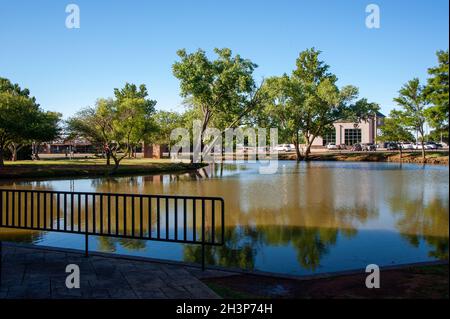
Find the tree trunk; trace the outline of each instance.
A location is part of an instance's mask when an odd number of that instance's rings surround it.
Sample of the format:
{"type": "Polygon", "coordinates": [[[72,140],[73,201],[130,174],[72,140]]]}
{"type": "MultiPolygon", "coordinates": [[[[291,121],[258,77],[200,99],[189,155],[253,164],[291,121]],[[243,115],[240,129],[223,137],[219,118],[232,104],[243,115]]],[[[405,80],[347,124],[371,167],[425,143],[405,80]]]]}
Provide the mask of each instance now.
{"type": "Polygon", "coordinates": [[[307,161],[308,161],[311,148],[311,144],[313,143],[308,143],[305,151],[304,160],[307,161]]]}
{"type": "Polygon", "coordinates": [[[402,158],[402,149],[403,148],[399,147],[399,154],[401,160],[402,158]]]}
{"type": "Polygon", "coordinates": [[[113,171],[115,171],[119,168],[120,162],[120,161],[116,156],[112,156],[112,157],[114,161],[114,166],[113,171]]]}
{"type": "Polygon", "coordinates": [[[11,146],[12,160],[13,162],[17,161],[17,145],[14,143],[13,142],[11,146]]]}
{"type": "Polygon", "coordinates": [[[422,148],[422,159],[425,160],[425,151],[423,139],[422,140],[421,144],[422,148]]]}
{"type": "Polygon", "coordinates": [[[422,158],[425,163],[425,154],[424,139],[424,134],[421,130],[420,132],[421,136],[421,140],[422,154],[422,158]]]}
{"type": "Polygon", "coordinates": [[[296,154],[296,159],[298,163],[301,159],[301,155],[299,147],[299,140],[298,131],[297,133],[293,138],[293,143],[295,148],[296,154]]]}
{"type": "Polygon", "coordinates": [[[111,155],[109,151],[106,151],[106,165],[109,166],[110,166],[110,161],[111,155]]]}

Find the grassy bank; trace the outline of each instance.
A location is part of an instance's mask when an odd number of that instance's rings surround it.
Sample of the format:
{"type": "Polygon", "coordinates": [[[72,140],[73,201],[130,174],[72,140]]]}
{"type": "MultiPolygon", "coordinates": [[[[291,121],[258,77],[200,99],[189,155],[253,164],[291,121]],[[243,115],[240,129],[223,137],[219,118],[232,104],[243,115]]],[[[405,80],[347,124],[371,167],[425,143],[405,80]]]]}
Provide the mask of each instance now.
{"type": "Polygon", "coordinates": [[[248,298],[306,298],[310,299],[333,298],[406,298],[449,299],[448,287],[449,283],[449,269],[447,264],[441,265],[417,266],[409,266],[397,269],[385,270],[381,268],[380,289],[368,289],[365,285],[365,279],[367,275],[365,272],[349,275],[340,275],[315,279],[288,279],[273,277],[243,274],[218,278],[209,278],[203,280],[209,287],[222,297],[235,299],[248,298]]]}
{"type": "Polygon", "coordinates": [[[129,175],[141,175],[194,170],[205,166],[205,164],[175,163],[168,160],[136,159],[127,159],[122,161],[118,169],[114,171],[112,166],[106,166],[104,159],[75,159],[71,160],[61,159],[55,159],[51,160],[29,161],[6,162],[5,166],[0,168],[0,179],[33,178],[48,178],[71,177],[93,177],[129,175]]]}
{"type": "MultiPolygon", "coordinates": [[[[437,164],[448,165],[449,155],[449,151],[430,151],[426,152],[426,157],[424,161],[420,152],[404,152],[401,158],[399,152],[384,152],[380,151],[374,152],[330,152],[312,153],[308,158],[313,161],[348,161],[371,162],[392,162],[415,163],[437,164]]],[[[285,154],[279,153],[279,159],[284,160],[296,160],[295,154],[289,153],[285,154]]]]}

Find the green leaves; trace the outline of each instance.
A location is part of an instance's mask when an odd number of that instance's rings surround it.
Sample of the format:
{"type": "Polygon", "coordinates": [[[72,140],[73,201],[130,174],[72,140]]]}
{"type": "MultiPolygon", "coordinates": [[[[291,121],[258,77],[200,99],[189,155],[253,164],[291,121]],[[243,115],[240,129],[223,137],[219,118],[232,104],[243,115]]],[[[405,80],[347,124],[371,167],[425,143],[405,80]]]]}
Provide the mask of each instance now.
{"type": "Polygon", "coordinates": [[[245,107],[245,103],[255,88],[255,84],[252,75],[254,70],[257,66],[249,60],[242,58],[238,55],[233,56],[230,49],[225,48],[213,50],[218,57],[214,60],[208,59],[205,52],[201,50],[188,54],[184,49],[177,52],[181,60],[173,64],[173,73],[180,81],[181,96],[187,98],[192,102],[193,106],[200,109],[204,117],[205,126],[212,118],[217,117],[231,115],[238,116],[245,107]]]}
{"type": "Polygon", "coordinates": [[[67,121],[67,130],[73,135],[84,137],[96,144],[106,146],[116,163],[116,168],[125,156],[129,154],[131,147],[141,142],[149,140],[153,133],[158,129],[154,119],[156,101],[148,99],[148,93],[145,85],[140,85],[139,88],[133,84],[126,83],[123,89],[114,89],[115,99],[98,99],[94,108],[89,107],[81,111],[74,117],[67,121]]]}
{"type": "Polygon", "coordinates": [[[427,85],[424,90],[426,97],[432,105],[426,110],[425,115],[431,126],[438,130],[448,132],[449,106],[449,55],[448,51],[437,51],[438,62],[438,66],[428,69],[428,72],[431,77],[428,80],[427,85]]]}
{"type": "Polygon", "coordinates": [[[280,77],[274,77],[267,80],[265,85],[266,101],[265,113],[268,118],[264,122],[277,125],[281,130],[280,135],[298,145],[298,133],[302,132],[307,141],[307,151],[316,137],[322,135],[328,131],[333,122],[344,119],[356,122],[374,115],[379,108],[377,104],[367,102],[366,98],[354,102],[358,96],[358,89],[353,86],[345,86],[339,89],[336,84],[337,77],[328,71],[329,66],[319,59],[320,52],[312,48],[300,53],[296,63],[296,68],[289,76],[285,74],[280,77]]]}
{"type": "Polygon", "coordinates": [[[59,128],[58,124],[60,120],[61,114],[53,112],[45,112],[41,110],[36,102],[34,97],[30,97],[30,93],[28,89],[21,89],[18,84],[12,84],[8,79],[0,78],[0,166],[3,165],[3,153],[4,149],[14,142],[19,143],[26,141],[34,141],[39,142],[53,140],[59,133],[59,128]]]}

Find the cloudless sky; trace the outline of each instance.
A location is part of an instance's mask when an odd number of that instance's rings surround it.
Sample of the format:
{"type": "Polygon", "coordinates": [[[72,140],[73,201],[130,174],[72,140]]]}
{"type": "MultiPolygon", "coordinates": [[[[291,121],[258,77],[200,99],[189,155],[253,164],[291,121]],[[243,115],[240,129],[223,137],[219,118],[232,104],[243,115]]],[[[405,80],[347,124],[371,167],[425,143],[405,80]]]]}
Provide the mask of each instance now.
{"type": "Polygon", "coordinates": [[[123,86],[125,82],[147,85],[151,98],[158,101],[157,108],[182,111],[178,80],[172,74],[172,64],[177,60],[176,51],[181,48],[191,51],[201,48],[211,54],[215,47],[227,47],[258,64],[255,77],[258,81],[265,77],[291,72],[300,51],[313,46],[322,51],[322,57],[339,79],[339,85],[351,84],[360,88],[360,96],[380,104],[385,114],[396,105],[391,101],[405,82],[416,76],[425,81],[428,68],[437,64],[435,52],[440,49],[448,49],[449,5],[448,0],[317,0],[313,1],[287,0],[268,1],[260,0],[166,0],[162,1],[50,0],[31,1],[15,0],[0,0],[0,75],[29,89],[44,109],[60,111],[66,118],[82,108],[94,104],[97,98],[112,96],[114,88],[123,86]],[[381,12],[381,29],[366,29],[366,6],[371,3],[379,4],[381,12]],[[81,12],[81,29],[66,29],[66,6],[70,3],[78,4],[81,12]]]}

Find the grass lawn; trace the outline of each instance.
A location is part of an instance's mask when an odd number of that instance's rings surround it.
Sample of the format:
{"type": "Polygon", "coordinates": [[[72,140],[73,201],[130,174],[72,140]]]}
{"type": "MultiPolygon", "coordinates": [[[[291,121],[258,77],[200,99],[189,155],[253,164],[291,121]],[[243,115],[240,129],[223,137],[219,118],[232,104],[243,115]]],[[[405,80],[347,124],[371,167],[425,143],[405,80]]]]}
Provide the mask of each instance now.
{"type": "Polygon", "coordinates": [[[77,177],[81,176],[88,177],[93,177],[113,175],[154,174],[164,172],[186,171],[201,168],[205,164],[178,163],[172,162],[167,159],[156,160],[152,159],[123,159],[117,171],[113,171],[113,165],[107,167],[105,159],[87,158],[79,158],[70,160],[64,158],[62,159],[42,159],[38,161],[18,161],[14,162],[6,161],[5,166],[0,168],[0,179],[29,178],[46,178],[69,177],[77,177]]]}

